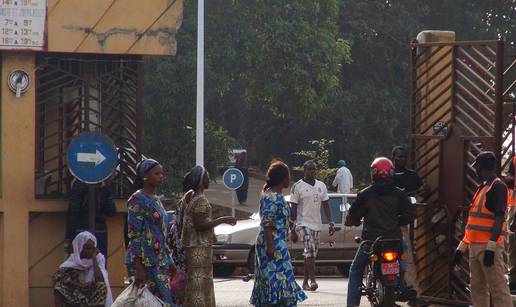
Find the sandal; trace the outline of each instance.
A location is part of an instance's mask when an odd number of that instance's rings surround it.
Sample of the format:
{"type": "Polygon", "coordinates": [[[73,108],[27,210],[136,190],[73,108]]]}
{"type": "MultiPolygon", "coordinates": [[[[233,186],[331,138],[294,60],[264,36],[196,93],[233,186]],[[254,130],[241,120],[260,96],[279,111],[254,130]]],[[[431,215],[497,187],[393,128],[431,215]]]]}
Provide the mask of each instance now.
{"type": "Polygon", "coordinates": [[[318,284],[316,282],[313,282],[312,284],[311,282],[310,291],[316,291],[318,288],[318,284]]]}
{"type": "Polygon", "coordinates": [[[311,291],[311,288],[308,283],[303,283],[302,288],[304,291],[311,291]]]}

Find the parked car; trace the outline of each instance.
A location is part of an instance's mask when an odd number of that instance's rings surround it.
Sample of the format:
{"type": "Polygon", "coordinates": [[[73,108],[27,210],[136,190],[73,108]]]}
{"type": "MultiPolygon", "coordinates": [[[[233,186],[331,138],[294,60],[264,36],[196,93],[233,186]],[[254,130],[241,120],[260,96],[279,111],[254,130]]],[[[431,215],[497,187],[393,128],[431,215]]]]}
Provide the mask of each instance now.
{"type": "MultiPolygon", "coordinates": [[[[321,205],[322,228],[321,226],[319,252],[316,261],[317,265],[327,265],[336,266],[342,274],[347,274],[351,263],[358,247],[353,238],[361,234],[362,227],[348,227],[344,225],[345,218],[351,203],[355,200],[357,194],[347,194],[329,193],[329,202],[335,224],[336,232],[333,239],[335,243],[331,247],[327,228],[328,222],[321,205]]],[[[215,233],[218,241],[213,247],[213,256],[214,272],[219,275],[230,275],[236,267],[245,266],[252,272],[254,269],[254,246],[259,227],[260,221],[259,214],[255,213],[247,220],[238,221],[235,226],[222,225],[215,227],[215,233]]],[[[291,257],[294,265],[301,265],[303,262],[303,244],[301,240],[296,243],[292,243],[289,239],[288,243],[291,257]]],[[[287,195],[286,200],[291,199],[287,195]]]]}

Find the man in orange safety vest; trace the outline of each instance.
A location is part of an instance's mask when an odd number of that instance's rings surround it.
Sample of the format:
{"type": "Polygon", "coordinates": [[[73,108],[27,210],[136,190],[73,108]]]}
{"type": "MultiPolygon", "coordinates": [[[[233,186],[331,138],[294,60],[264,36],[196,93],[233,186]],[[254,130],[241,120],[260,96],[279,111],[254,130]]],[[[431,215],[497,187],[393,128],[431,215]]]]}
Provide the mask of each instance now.
{"type": "Polygon", "coordinates": [[[503,242],[504,234],[504,222],[507,203],[507,187],[496,174],[496,159],[493,152],[484,151],[479,153],[473,165],[477,175],[481,179],[482,183],[475,194],[470,208],[464,238],[459,244],[452,260],[453,265],[459,263],[465,251],[469,248],[470,283],[472,304],[476,307],[490,307],[490,299],[495,307],[502,307],[512,306],[512,300],[505,276],[506,268],[504,257],[505,250],[503,242]]]}

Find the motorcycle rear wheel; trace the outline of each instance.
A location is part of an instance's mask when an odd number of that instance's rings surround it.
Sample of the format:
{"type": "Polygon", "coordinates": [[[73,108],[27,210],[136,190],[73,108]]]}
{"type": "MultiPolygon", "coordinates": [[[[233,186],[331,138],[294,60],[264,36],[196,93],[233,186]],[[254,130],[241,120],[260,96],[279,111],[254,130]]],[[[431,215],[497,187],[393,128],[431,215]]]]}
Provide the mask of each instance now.
{"type": "Polygon", "coordinates": [[[391,286],[384,286],[379,278],[376,281],[378,297],[378,304],[373,307],[391,307],[395,306],[395,288],[391,286]]]}
{"type": "Polygon", "coordinates": [[[371,270],[369,266],[366,270],[366,282],[367,288],[374,290],[369,292],[368,299],[372,307],[391,307],[395,306],[396,294],[395,287],[389,286],[384,286],[381,279],[376,277],[371,270]]]}

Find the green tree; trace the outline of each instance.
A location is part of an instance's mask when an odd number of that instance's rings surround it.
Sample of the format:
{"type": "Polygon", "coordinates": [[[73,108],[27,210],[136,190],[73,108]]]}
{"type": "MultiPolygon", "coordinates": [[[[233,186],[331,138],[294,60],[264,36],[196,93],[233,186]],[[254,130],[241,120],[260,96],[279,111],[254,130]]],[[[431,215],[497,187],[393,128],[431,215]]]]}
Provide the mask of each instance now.
{"type": "MultiPolygon", "coordinates": [[[[229,144],[229,134],[247,149],[253,162],[263,165],[275,156],[288,157],[293,148],[306,141],[304,131],[310,130],[309,123],[314,121],[321,110],[333,100],[338,90],[341,65],[350,60],[349,45],[338,37],[337,19],[339,8],[337,0],[317,1],[313,0],[291,1],[253,0],[212,0],[206,5],[205,65],[206,72],[205,113],[210,122],[206,130],[206,165],[223,158],[224,148],[209,149],[210,144],[222,143],[229,144]],[[211,142],[210,133],[219,138],[211,142]],[[222,137],[219,132],[230,131],[222,137]]],[[[145,153],[165,159],[169,168],[169,190],[178,191],[181,175],[193,164],[194,148],[193,126],[195,113],[196,33],[196,0],[185,0],[183,26],[177,35],[178,51],[176,57],[146,60],[145,97],[145,153]]]]}
{"type": "Polygon", "coordinates": [[[206,24],[207,32],[207,48],[212,54],[208,56],[210,69],[207,85],[210,90],[207,112],[214,121],[225,126],[250,153],[250,157],[255,163],[265,164],[276,156],[287,157],[294,148],[310,139],[310,123],[317,121],[319,112],[334,99],[339,87],[339,75],[342,65],[350,60],[349,45],[339,38],[337,22],[339,0],[315,1],[311,0],[295,1],[236,1],[214,1],[207,9],[209,17],[206,24]]]}
{"type": "MultiPolygon", "coordinates": [[[[308,141],[310,148],[291,153],[293,155],[303,159],[303,163],[309,160],[313,160],[317,163],[318,169],[318,178],[328,186],[332,186],[331,185],[338,169],[330,167],[330,148],[334,142],[334,140],[323,139],[313,140],[308,141]]],[[[303,171],[304,167],[302,164],[293,168],[296,171],[303,171]]]]}
{"type": "MultiPolygon", "coordinates": [[[[502,39],[514,44],[513,24],[516,4],[511,0],[487,0],[483,1],[451,0],[420,1],[416,0],[371,0],[365,1],[321,0],[212,0],[206,4],[206,72],[205,113],[210,122],[206,138],[211,143],[209,133],[216,135],[221,127],[248,151],[251,162],[264,167],[273,157],[280,157],[292,165],[298,161],[290,154],[297,148],[305,148],[307,140],[336,140],[329,148],[328,166],[333,167],[338,159],[346,159],[357,181],[368,182],[368,164],[378,155],[389,156],[393,145],[407,143],[410,93],[410,70],[409,44],[422,29],[456,30],[458,40],[502,39]]],[[[145,118],[145,153],[167,158],[175,181],[193,164],[194,148],[193,130],[195,114],[196,54],[196,0],[184,0],[184,24],[177,35],[178,53],[175,57],[146,60],[145,118]]],[[[207,159],[222,159],[224,149],[218,148],[206,153],[207,159]]],[[[224,136],[220,142],[232,147],[224,136]]]]}

